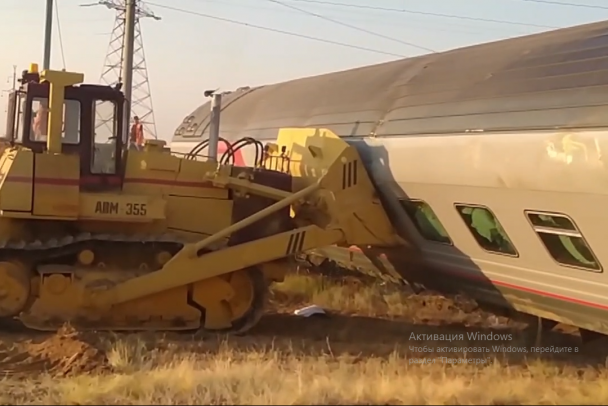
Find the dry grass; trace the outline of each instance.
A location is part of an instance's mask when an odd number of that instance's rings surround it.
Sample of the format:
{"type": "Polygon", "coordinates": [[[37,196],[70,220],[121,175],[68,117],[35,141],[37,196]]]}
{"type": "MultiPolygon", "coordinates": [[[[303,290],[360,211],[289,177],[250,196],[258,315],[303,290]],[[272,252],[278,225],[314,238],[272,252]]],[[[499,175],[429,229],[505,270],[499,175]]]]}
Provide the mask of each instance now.
{"type": "MultiPolygon", "coordinates": [[[[407,351],[407,327],[381,327],[389,324],[369,324],[362,318],[345,333],[332,331],[334,318],[323,321],[301,320],[284,316],[282,326],[273,325],[273,315],[248,337],[224,340],[208,339],[204,341],[169,338],[157,339],[153,342],[147,337],[106,338],[108,363],[114,368],[112,374],[91,374],[60,378],[48,375],[30,376],[26,379],[7,378],[0,383],[0,404],[249,404],[253,405],[306,404],[549,404],[595,404],[608,402],[608,373],[601,369],[560,364],[539,360],[528,361],[525,365],[510,365],[496,359],[484,366],[432,364],[419,366],[410,362],[420,356],[407,351]],[[401,337],[403,346],[387,342],[381,337],[384,333],[401,337]],[[159,348],[151,351],[150,344],[159,348]]],[[[389,315],[404,321],[416,319],[416,313],[425,313],[424,318],[435,317],[437,324],[442,324],[445,317],[459,316],[466,323],[473,324],[483,316],[470,317],[451,301],[434,297],[416,298],[378,286],[359,286],[355,283],[328,282],[316,277],[293,276],[276,288],[274,303],[283,310],[299,305],[313,303],[350,315],[348,321],[356,318],[351,315],[368,316],[389,315]],[[436,308],[434,317],[430,307],[436,308]]],[[[335,329],[342,330],[347,322],[341,319],[335,329]]]]}
{"type": "Polygon", "coordinates": [[[289,275],[284,282],[277,284],[273,287],[273,294],[279,306],[295,307],[307,303],[313,303],[326,309],[336,311],[345,314],[355,314],[367,316],[376,316],[380,315],[393,316],[402,316],[411,313],[415,304],[408,304],[408,296],[401,291],[396,289],[385,288],[384,284],[379,283],[374,285],[365,284],[354,278],[334,280],[318,275],[307,274],[303,275],[289,275]]]}

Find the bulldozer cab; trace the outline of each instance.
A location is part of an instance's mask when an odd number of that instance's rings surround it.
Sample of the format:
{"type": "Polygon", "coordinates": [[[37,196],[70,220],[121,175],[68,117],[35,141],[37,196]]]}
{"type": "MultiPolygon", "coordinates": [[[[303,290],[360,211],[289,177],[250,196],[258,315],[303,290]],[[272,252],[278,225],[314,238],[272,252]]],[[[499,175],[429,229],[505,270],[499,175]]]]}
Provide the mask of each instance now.
{"type": "Polygon", "coordinates": [[[73,84],[61,80],[74,74],[64,72],[51,72],[60,74],[55,77],[40,78],[35,65],[28,71],[23,71],[20,88],[10,94],[6,134],[6,141],[12,145],[21,145],[37,153],[50,152],[80,156],[80,190],[100,191],[120,189],[122,185],[122,176],[124,169],[122,132],[124,96],[121,91],[110,86],[81,84],[77,80],[72,80],[73,84]],[[53,97],[53,86],[64,95],[56,93],[53,97]]]}

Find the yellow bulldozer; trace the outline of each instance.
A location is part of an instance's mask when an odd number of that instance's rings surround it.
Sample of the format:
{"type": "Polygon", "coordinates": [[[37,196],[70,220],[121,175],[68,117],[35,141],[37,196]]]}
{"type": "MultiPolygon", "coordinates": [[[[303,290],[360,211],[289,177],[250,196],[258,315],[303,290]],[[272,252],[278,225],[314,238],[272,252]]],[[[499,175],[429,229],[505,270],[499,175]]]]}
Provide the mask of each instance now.
{"type": "Polygon", "coordinates": [[[308,250],[335,244],[389,246],[398,244],[397,238],[356,151],[326,129],[288,131],[280,134],[276,144],[267,145],[264,159],[254,167],[239,167],[208,160],[185,159],[172,155],[162,141],[149,140],[142,150],[129,150],[122,139],[124,95],[117,87],[83,84],[84,74],[49,70],[39,72],[35,63],[23,75],[20,88],[10,96],[7,129],[0,159],[0,317],[37,330],[56,330],[67,322],[79,329],[110,330],[205,330],[223,332],[243,332],[255,325],[262,315],[269,284],[282,279],[293,257],[308,250]],[[112,137],[101,142],[95,130],[96,107],[102,103],[113,105],[112,137]]]}

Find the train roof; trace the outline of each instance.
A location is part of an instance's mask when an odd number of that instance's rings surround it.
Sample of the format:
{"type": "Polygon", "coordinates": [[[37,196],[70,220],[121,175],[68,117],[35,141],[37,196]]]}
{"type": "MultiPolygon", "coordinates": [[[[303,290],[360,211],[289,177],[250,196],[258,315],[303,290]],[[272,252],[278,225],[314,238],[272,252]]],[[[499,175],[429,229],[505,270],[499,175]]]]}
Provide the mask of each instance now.
{"type": "MultiPolygon", "coordinates": [[[[325,127],[342,136],[367,136],[374,133],[378,136],[435,134],[476,131],[497,131],[554,128],[595,127],[608,125],[608,21],[566,28],[353,69],[224,93],[221,121],[222,136],[232,140],[246,136],[261,138],[275,138],[279,127],[325,127]]],[[[175,141],[207,136],[210,105],[208,101],[186,117],[174,134],[175,141]]]]}

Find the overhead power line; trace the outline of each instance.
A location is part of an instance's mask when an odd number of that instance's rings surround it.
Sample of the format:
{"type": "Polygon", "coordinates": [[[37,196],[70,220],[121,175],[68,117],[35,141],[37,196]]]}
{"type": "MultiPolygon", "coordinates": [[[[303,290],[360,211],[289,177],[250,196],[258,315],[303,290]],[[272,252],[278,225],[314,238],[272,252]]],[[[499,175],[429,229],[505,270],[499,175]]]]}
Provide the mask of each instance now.
{"type": "Polygon", "coordinates": [[[333,19],[313,12],[308,11],[292,5],[286,4],[278,0],[266,0],[268,1],[300,12],[306,14],[346,27],[362,32],[378,37],[390,40],[396,42],[423,50],[431,52],[436,52],[435,50],[396,38],[388,36],[356,26],[333,19]]]}
{"type": "Polygon", "coordinates": [[[360,50],[401,58],[408,57],[405,55],[382,51],[375,49],[336,41],[310,36],[293,32],[252,24],[246,22],[235,20],[225,18],[193,11],[160,4],[147,1],[146,4],[153,6],[186,14],[192,15],[200,17],[229,23],[281,34],[315,41],[360,50]]]}
{"type": "Polygon", "coordinates": [[[64,44],[62,35],[61,24],[61,20],[59,14],[59,9],[58,0],[55,0],[54,5],[55,11],[55,15],[57,22],[58,37],[59,39],[60,49],[62,60],[62,64],[64,71],[66,68],[66,61],[64,48],[64,44]]]}
{"type": "MultiPolygon", "coordinates": [[[[392,20],[388,21],[383,13],[370,15],[369,10],[348,8],[335,8],[327,11],[329,11],[341,14],[338,16],[323,12],[323,17],[341,18],[345,18],[349,20],[353,17],[359,21],[362,16],[365,23],[376,23],[372,25],[380,23],[383,27],[390,26],[396,26],[403,27],[404,23],[414,28],[417,28],[422,25],[421,29],[436,32],[450,32],[479,35],[492,31],[509,32],[509,37],[530,34],[530,32],[525,31],[513,31],[512,27],[506,26],[500,27],[497,23],[490,27],[485,26],[483,27],[467,25],[462,25],[463,27],[476,29],[473,31],[469,30],[465,31],[450,28],[450,24],[446,25],[441,23],[428,24],[425,20],[421,25],[421,21],[400,21],[392,20]]],[[[197,0],[197,2],[219,4],[228,7],[244,8],[254,10],[264,10],[267,12],[297,14],[302,12],[297,10],[288,8],[280,9],[275,7],[259,6],[260,2],[252,4],[250,2],[246,4],[240,3],[234,3],[223,0],[197,0]]]]}
{"type": "Polygon", "coordinates": [[[519,0],[521,1],[537,3],[553,5],[565,6],[583,8],[608,10],[608,6],[603,6],[586,4],[562,2],[546,0],[519,0]]]}
{"type": "Polygon", "coordinates": [[[420,11],[400,8],[402,9],[375,6],[361,5],[320,0],[288,0],[290,1],[314,4],[320,4],[341,7],[364,9],[389,12],[415,14],[449,18],[473,21],[478,21],[514,25],[541,28],[557,29],[562,27],[528,23],[506,20],[482,18],[459,15],[437,13],[420,11]]]}

